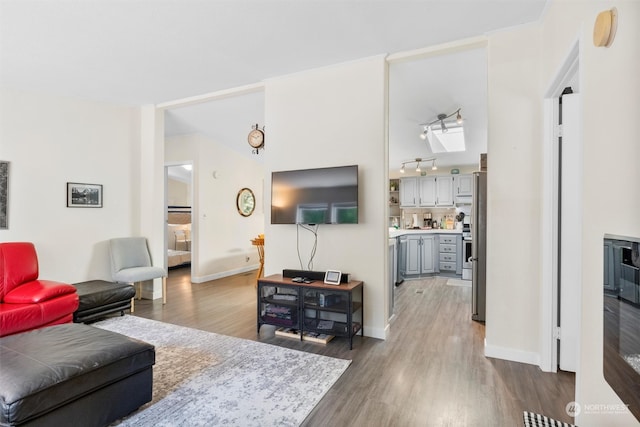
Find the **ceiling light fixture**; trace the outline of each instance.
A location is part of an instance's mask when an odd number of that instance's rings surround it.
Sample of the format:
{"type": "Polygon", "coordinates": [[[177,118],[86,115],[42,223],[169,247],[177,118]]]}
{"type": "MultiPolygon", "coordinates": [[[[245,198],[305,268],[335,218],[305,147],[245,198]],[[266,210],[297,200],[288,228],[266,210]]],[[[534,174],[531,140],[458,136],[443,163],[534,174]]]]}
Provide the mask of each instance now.
{"type": "Polygon", "coordinates": [[[461,108],[458,108],[457,110],[449,114],[444,114],[442,113],[437,115],[437,118],[429,122],[419,124],[419,126],[423,127],[423,131],[420,135],[420,138],[424,140],[427,138],[427,134],[430,129],[431,125],[439,125],[441,133],[446,133],[449,129],[446,125],[445,120],[449,119],[455,115],[456,116],[456,120],[455,124],[460,125],[463,123],[463,119],[460,113],[461,108]]]}
{"type": "Polygon", "coordinates": [[[401,163],[400,173],[405,173],[405,165],[409,164],[416,163],[416,167],[415,172],[419,173],[423,172],[420,166],[421,163],[425,163],[432,162],[432,166],[431,169],[433,170],[437,170],[437,167],[435,165],[435,158],[425,158],[427,159],[420,158],[416,158],[413,160],[405,161],[401,163]]]}

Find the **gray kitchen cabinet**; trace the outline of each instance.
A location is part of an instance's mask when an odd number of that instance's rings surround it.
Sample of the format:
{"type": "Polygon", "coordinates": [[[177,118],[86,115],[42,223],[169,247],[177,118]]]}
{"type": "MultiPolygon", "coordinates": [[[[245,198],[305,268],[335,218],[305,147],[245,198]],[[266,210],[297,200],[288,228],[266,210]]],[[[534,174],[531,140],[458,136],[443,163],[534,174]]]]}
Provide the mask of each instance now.
{"type": "Polygon", "coordinates": [[[425,207],[432,207],[436,206],[437,197],[436,176],[427,176],[425,177],[421,177],[419,181],[419,205],[425,207]]]}
{"type": "Polygon", "coordinates": [[[410,276],[415,276],[435,272],[434,252],[435,244],[435,235],[408,235],[406,241],[405,275],[410,276]]]}
{"type": "Polygon", "coordinates": [[[435,235],[429,235],[427,236],[422,236],[421,259],[421,272],[422,274],[435,272],[434,252],[435,242],[435,235]]]}
{"type": "Polygon", "coordinates": [[[441,274],[444,273],[448,273],[458,275],[462,275],[462,240],[461,235],[455,234],[439,234],[438,255],[438,268],[441,274]]]}

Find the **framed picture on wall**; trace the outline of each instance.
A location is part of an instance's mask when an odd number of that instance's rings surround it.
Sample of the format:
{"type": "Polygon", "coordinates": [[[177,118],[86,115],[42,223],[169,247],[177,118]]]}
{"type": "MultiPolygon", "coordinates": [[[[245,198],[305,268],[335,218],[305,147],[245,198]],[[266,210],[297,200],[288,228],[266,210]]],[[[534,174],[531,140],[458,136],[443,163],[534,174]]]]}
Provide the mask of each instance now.
{"type": "Polygon", "coordinates": [[[8,161],[0,161],[0,229],[8,229],[8,205],[9,163],[8,161]]]}
{"type": "Polygon", "coordinates": [[[103,186],[99,184],[95,184],[75,183],[67,182],[67,207],[99,208],[103,207],[103,186]]]}

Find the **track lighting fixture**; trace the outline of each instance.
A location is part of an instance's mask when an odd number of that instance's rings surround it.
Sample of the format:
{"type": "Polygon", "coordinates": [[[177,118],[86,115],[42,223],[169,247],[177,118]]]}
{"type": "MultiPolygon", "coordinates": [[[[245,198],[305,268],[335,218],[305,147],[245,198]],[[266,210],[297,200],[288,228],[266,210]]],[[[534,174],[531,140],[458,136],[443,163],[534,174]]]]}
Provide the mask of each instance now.
{"type": "Polygon", "coordinates": [[[437,158],[425,158],[427,159],[420,158],[416,158],[413,160],[406,161],[401,163],[400,173],[405,173],[405,165],[408,164],[416,163],[416,168],[415,170],[418,174],[422,172],[421,166],[419,165],[431,162],[432,166],[431,165],[431,170],[437,170],[437,167],[435,163],[436,159],[437,158]]]}
{"type": "MultiPolygon", "coordinates": [[[[424,140],[427,139],[427,135],[433,125],[439,125],[441,133],[447,133],[449,129],[446,124],[445,120],[451,117],[456,116],[456,120],[455,124],[460,125],[463,123],[463,119],[460,113],[461,108],[459,108],[450,114],[438,114],[436,119],[426,123],[419,124],[419,126],[423,127],[423,131],[420,135],[420,138],[424,140]]],[[[449,123],[450,126],[454,123],[449,123]]]]}

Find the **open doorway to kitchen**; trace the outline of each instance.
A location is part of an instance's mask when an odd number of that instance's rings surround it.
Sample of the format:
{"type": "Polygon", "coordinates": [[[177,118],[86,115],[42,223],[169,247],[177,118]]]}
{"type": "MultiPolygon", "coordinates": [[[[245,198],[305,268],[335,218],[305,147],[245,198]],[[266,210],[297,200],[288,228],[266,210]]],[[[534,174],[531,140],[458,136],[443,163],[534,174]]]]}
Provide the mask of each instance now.
{"type": "MultiPolygon", "coordinates": [[[[389,252],[389,270],[397,269],[395,275],[389,274],[390,289],[397,283],[396,290],[408,284],[413,288],[417,281],[425,283],[416,290],[428,293],[431,285],[456,288],[456,297],[467,299],[465,318],[471,321],[473,287],[471,257],[471,233],[474,172],[480,171],[481,154],[487,153],[487,58],[486,41],[482,39],[388,56],[389,70],[388,172],[389,184],[389,203],[387,208],[389,236],[395,237],[396,257],[389,252]],[[446,142],[455,134],[462,137],[462,145],[446,142]],[[463,240],[464,231],[469,235],[463,240]]],[[[402,309],[387,303],[390,311],[402,309]]],[[[393,292],[388,292],[388,298],[393,301],[393,292]]]]}

